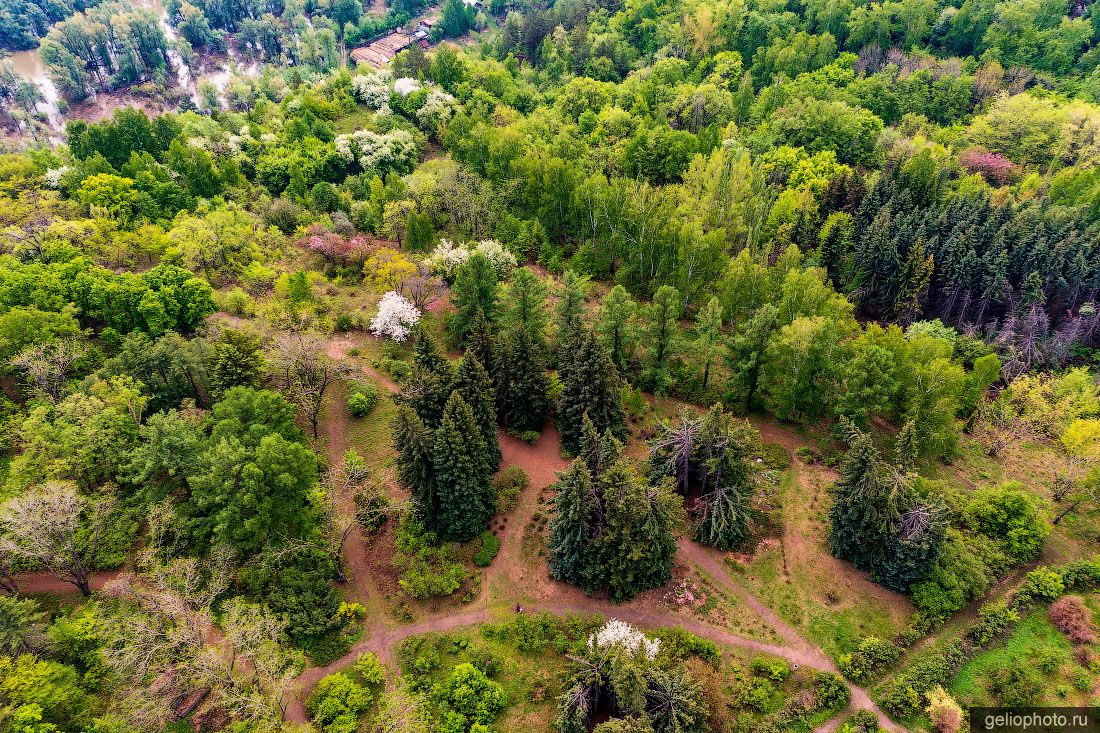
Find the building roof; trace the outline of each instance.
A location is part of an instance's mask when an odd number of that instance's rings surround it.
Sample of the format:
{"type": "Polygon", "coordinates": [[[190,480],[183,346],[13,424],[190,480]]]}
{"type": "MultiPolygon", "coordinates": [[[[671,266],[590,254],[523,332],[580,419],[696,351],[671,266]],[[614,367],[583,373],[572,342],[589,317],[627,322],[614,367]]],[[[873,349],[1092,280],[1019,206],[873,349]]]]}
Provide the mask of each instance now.
{"type": "Polygon", "coordinates": [[[398,52],[407,47],[413,42],[413,37],[402,32],[394,32],[367,45],[353,49],[349,55],[358,63],[367,63],[373,66],[378,67],[389,63],[398,52]]]}

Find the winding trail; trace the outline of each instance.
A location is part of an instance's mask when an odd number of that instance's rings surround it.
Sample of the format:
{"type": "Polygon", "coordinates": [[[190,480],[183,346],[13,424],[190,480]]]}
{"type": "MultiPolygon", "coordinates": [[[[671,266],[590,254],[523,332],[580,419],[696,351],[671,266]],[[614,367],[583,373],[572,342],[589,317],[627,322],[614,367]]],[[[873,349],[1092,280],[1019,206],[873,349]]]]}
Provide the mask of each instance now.
{"type": "MultiPolygon", "coordinates": [[[[683,537],[678,543],[677,562],[698,568],[720,586],[740,597],[784,641],[781,645],[743,636],[694,618],[663,610],[656,604],[639,600],[615,605],[603,598],[588,596],[576,588],[551,580],[544,563],[530,563],[524,557],[524,535],[539,510],[539,497],[569,463],[560,455],[558,430],[550,422],[533,446],[501,432],[502,468],[519,465],[527,473],[528,482],[500,535],[502,549],[484,576],[481,596],[474,601],[472,610],[436,616],[390,628],[378,623],[344,656],[323,667],[309,667],[296,678],[288,695],[285,720],[303,724],[308,723],[304,702],[310,690],[322,678],[352,664],[361,653],[374,652],[392,674],[397,673],[396,646],[405,639],[427,633],[442,633],[474,626],[492,619],[492,599],[497,596],[495,608],[505,609],[507,602],[522,602],[526,611],[546,611],[560,615],[597,612],[643,627],[677,626],[714,642],[785,659],[800,666],[831,672],[837,671],[831,659],[737,581],[725,569],[721,553],[683,537]]],[[[349,595],[361,600],[378,594],[376,583],[370,576],[365,537],[354,531],[345,548],[349,595]]],[[[848,709],[816,729],[819,733],[833,733],[849,712],[865,708],[875,713],[883,730],[898,733],[906,731],[883,714],[863,688],[850,684],[852,702],[848,709]]],[[[62,593],[77,592],[73,586],[43,572],[18,577],[22,592],[62,593]]],[[[805,442],[794,432],[770,420],[753,422],[767,440],[781,444],[791,452],[805,442]]],[[[325,420],[329,450],[335,458],[349,448],[344,420],[325,420]]],[[[331,357],[343,361],[357,340],[347,334],[330,339],[325,351],[331,357]]],[[[392,379],[365,364],[360,369],[392,393],[399,389],[392,379]]],[[[95,573],[91,584],[98,590],[118,573],[95,573]]],[[[799,464],[794,461],[791,469],[799,471],[799,464]]]]}

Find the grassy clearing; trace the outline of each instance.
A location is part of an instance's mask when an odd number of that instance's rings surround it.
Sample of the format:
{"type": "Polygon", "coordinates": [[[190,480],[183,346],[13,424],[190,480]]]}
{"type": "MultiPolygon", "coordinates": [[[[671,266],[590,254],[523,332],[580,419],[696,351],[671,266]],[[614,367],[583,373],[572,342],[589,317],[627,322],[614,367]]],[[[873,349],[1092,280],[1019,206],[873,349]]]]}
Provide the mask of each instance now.
{"type": "Polygon", "coordinates": [[[760,543],[752,557],[743,562],[730,563],[753,593],[785,620],[833,657],[853,649],[863,636],[872,635],[890,639],[904,627],[912,608],[902,596],[885,591],[849,565],[832,558],[827,549],[827,486],[833,481],[830,473],[797,461],[778,483],[784,529],[783,540],[760,543]]]}
{"type": "MultiPolygon", "coordinates": [[[[537,643],[533,649],[521,650],[515,632],[507,631],[509,624],[490,624],[445,634],[432,633],[406,639],[397,652],[402,673],[423,690],[446,679],[456,665],[469,662],[480,668],[493,670],[489,676],[504,687],[509,706],[493,725],[494,730],[546,733],[556,730],[553,724],[559,696],[564,692],[572,664],[567,656],[571,646],[587,637],[588,630],[601,623],[598,615],[560,621],[560,625],[570,630],[556,642],[537,643]]],[[[748,730],[775,719],[796,700],[812,696],[815,673],[807,669],[792,671],[786,661],[723,645],[717,666],[691,656],[682,663],[703,688],[712,730],[748,730]]],[[[824,710],[788,722],[784,730],[804,733],[832,718],[836,711],[824,710]]]]}
{"type": "Polygon", "coordinates": [[[1047,609],[1043,607],[1035,610],[1021,620],[1012,634],[999,645],[980,654],[963,666],[947,688],[963,705],[974,706],[1006,704],[1002,694],[997,693],[993,679],[999,670],[1023,670],[1033,687],[1034,699],[1029,704],[1046,706],[1055,705],[1084,705],[1089,703],[1092,690],[1097,681],[1096,676],[1076,662],[1070,642],[1052,626],[1047,616],[1047,609]],[[1075,682],[1088,688],[1082,691],[1075,686],[1075,682]]]}

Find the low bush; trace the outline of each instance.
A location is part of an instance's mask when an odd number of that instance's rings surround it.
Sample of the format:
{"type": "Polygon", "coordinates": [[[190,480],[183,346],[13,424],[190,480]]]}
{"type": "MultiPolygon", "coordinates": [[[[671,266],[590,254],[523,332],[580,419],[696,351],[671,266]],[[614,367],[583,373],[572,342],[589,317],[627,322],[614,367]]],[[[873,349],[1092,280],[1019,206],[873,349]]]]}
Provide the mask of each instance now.
{"type": "Polygon", "coordinates": [[[795,456],[807,464],[813,464],[820,459],[820,455],[813,449],[808,446],[801,446],[795,450],[795,456]]]}
{"type": "Polygon", "coordinates": [[[407,515],[398,527],[396,541],[397,550],[393,562],[400,574],[399,583],[404,590],[417,599],[448,596],[456,592],[468,576],[466,569],[455,558],[447,546],[441,546],[435,534],[427,531],[414,517],[407,515]]]}
{"type": "Polygon", "coordinates": [[[841,676],[833,673],[817,672],[814,678],[814,685],[816,704],[814,709],[818,711],[827,710],[840,710],[848,706],[851,700],[851,691],[847,684],[841,676]]]}
{"type": "Polygon", "coordinates": [[[1009,567],[1008,558],[993,540],[979,534],[965,533],[951,528],[947,534],[942,553],[926,576],[911,587],[911,599],[924,616],[932,620],[942,620],[964,607],[969,602],[982,596],[989,588],[995,579],[1009,567]]]}
{"type": "Polygon", "coordinates": [[[536,430],[519,431],[510,429],[508,430],[508,434],[530,445],[537,443],[541,436],[541,432],[536,430]]]}
{"type": "Polygon", "coordinates": [[[869,710],[859,710],[848,719],[840,729],[840,733],[876,733],[880,730],[877,716],[869,710]]]}
{"type": "Polygon", "coordinates": [[[1024,583],[1016,595],[1014,603],[1017,608],[1023,607],[1032,602],[1039,601],[1049,601],[1059,598],[1066,590],[1061,573],[1046,566],[1041,566],[1028,573],[1024,583]]]}
{"type": "Polygon", "coordinates": [[[989,677],[989,689],[1001,705],[1013,707],[1026,706],[1033,704],[1040,693],[1042,688],[1042,682],[1034,669],[1027,665],[1010,662],[991,671],[989,677]]]}
{"type": "Polygon", "coordinates": [[[338,630],[334,630],[327,633],[306,637],[302,637],[297,640],[297,644],[307,655],[314,666],[325,666],[345,656],[359,638],[359,634],[345,634],[338,630]]]}
{"type": "Polygon", "coordinates": [[[761,457],[766,468],[779,471],[783,471],[789,468],[790,464],[790,454],[782,445],[775,443],[763,443],[761,447],[761,457]]]}
{"type": "Polygon", "coordinates": [[[379,398],[379,390],[373,382],[355,382],[348,385],[347,408],[354,417],[363,418],[370,414],[378,404],[379,398]]]}
{"type": "Polygon", "coordinates": [[[492,681],[481,671],[471,664],[464,663],[456,666],[447,680],[436,688],[435,698],[445,721],[444,730],[451,731],[485,730],[505,708],[506,702],[504,691],[500,684],[492,681]]]}
{"type": "Polygon", "coordinates": [[[939,685],[926,694],[928,705],[925,711],[932,725],[932,729],[937,733],[958,733],[963,725],[964,714],[962,708],[956,700],[939,685]]]}
{"type": "Polygon", "coordinates": [[[473,558],[474,564],[478,567],[488,567],[499,552],[501,544],[499,539],[489,531],[487,530],[480,535],[481,544],[480,548],[473,558]]]}
{"type": "Polygon", "coordinates": [[[675,659],[683,659],[689,656],[694,656],[714,666],[718,666],[720,659],[720,651],[717,645],[708,639],[704,639],[688,631],[678,627],[668,627],[656,631],[653,636],[661,640],[661,653],[675,659]]]}
{"type": "Polygon", "coordinates": [[[761,658],[755,658],[751,664],[751,669],[755,675],[766,678],[775,683],[782,683],[790,676],[791,672],[790,666],[786,661],[782,660],[769,661],[761,658]]]}
{"type": "Polygon", "coordinates": [[[379,531],[388,519],[390,507],[390,501],[380,487],[371,487],[366,490],[357,492],[354,497],[356,518],[365,534],[369,536],[379,531]]]}
{"type": "Polygon", "coordinates": [[[520,495],[527,487],[529,482],[528,477],[524,469],[518,466],[509,466],[500,472],[494,480],[494,485],[496,493],[496,504],[498,512],[502,513],[507,512],[514,508],[520,495]]]}
{"type": "Polygon", "coordinates": [[[362,716],[369,710],[373,700],[370,690],[358,683],[345,673],[339,672],[323,678],[318,682],[306,703],[306,710],[313,722],[322,733],[354,733],[358,727],[362,716]]]}
{"type": "Polygon", "coordinates": [[[838,667],[845,676],[857,682],[864,682],[875,672],[891,664],[901,656],[902,649],[890,641],[883,640],[872,636],[862,640],[855,652],[841,655],[838,661],[838,667]]]}
{"type": "Polygon", "coordinates": [[[387,357],[383,357],[373,361],[372,366],[383,373],[388,375],[396,382],[401,383],[407,380],[411,376],[412,370],[411,364],[404,360],[387,357]]]}
{"type": "Polygon", "coordinates": [[[937,686],[941,686],[947,683],[957,670],[966,657],[961,644],[954,642],[947,645],[941,650],[932,650],[915,659],[906,671],[893,677],[883,688],[880,703],[884,710],[895,718],[907,718],[921,712],[926,695],[937,686]]]}
{"type": "Polygon", "coordinates": [[[981,533],[998,543],[1015,563],[1024,563],[1038,556],[1050,527],[1040,515],[1037,499],[1015,481],[995,487],[988,487],[977,490],[963,511],[963,518],[969,529],[981,533]]]}
{"type": "Polygon", "coordinates": [[[1053,625],[1066,636],[1072,642],[1077,645],[1094,643],[1097,639],[1097,634],[1091,622],[1091,615],[1080,596],[1066,595],[1054,602],[1049,609],[1049,617],[1053,625]]]}
{"type": "Polygon", "coordinates": [[[649,408],[649,405],[640,389],[635,389],[628,385],[624,385],[621,392],[622,403],[629,419],[636,421],[644,417],[649,408]]]}
{"type": "Polygon", "coordinates": [[[356,661],[352,666],[352,671],[364,684],[372,686],[381,685],[385,682],[386,675],[385,670],[377,656],[372,653],[367,652],[359,655],[356,661]]]}
{"type": "Polygon", "coordinates": [[[1100,587],[1100,558],[1094,558],[1090,560],[1076,560],[1062,567],[1061,571],[1064,583],[1067,589],[1086,591],[1100,587]]]}
{"type": "Polygon", "coordinates": [[[979,610],[978,620],[970,630],[969,637],[977,646],[983,646],[1019,619],[1018,613],[1012,609],[1003,601],[985,603],[979,610]]]}

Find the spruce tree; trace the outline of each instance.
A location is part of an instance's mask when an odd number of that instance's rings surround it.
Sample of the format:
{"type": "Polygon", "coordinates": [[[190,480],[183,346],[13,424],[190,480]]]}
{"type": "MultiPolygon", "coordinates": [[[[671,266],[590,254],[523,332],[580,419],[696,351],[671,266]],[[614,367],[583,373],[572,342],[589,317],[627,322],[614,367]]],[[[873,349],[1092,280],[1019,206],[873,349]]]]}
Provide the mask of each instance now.
{"type": "Polygon", "coordinates": [[[546,345],[545,331],[547,323],[547,315],[544,309],[547,295],[547,288],[545,282],[528,268],[524,267],[514,271],[506,290],[503,307],[502,327],[511,330],[523,329],[527,333],[540,353],[545,353],[546,345]]]}
{"type": "Polygon", "coordinates": [[[586,281],[571,270],[567,270],[564,274],[555,311],[556,339],[556,350],[558,369],[564,381],[564,371],[571,362],[571,355],[576,343],[582,335],[583,325],[582,319],[585,295],[586,281]]]}
{"type": "Polygon", "coordinates": [[[751,513],[745,487],[719,485],[709,496],[703,505],[702,512],[694,530],[694,539],[701,543],[708,544],[727,551],[736,549],[748,539],[750,532],[751,513]]]}
{"type": "Polygon", "coordinates": [[[486,449],[486,456],[491,472],[495,472],[499,467],[501,459],[497,431],[497,417],[495,403],[495,390],[488,374],[476,357],[469,350],[461,360],[455,374],[452,389],[462,396],[472,411],[486,449]]]}
{"type": "Polygon", "coordinates": [[[947,524],[947,509],[939,500],[933,503],[918,502],[900,516],[896,532],[887,540],[882,559],[875,567],[875,577],[883,586],[901,593],[907,593],[911,584],[927,574],[942,552],[946,538],[947,524]]]}
{"type": "Polygon", "coordinates": [[[435,529],[434,521],[439,512],[438,498],[435,487],[433,460],[433,436],[412,408],[402,404],[397,410],[393,424],[393,434],[394,446],[397,451],[396,465],[399,483],[411,492],[414,513],[428,528],[435,529]]]}
{"type": "Polygon", "coordinates": [[[583,418],[580,445],[577,455],[588,467],[593,477],[598,478],[621,457],[624,448],[623,443],[619,440],[607,429],[601,436],[586,412],[583,418]]]}
{"type": "Polygon", "coordinates": [[[457,346],[465,346],[479,310],[490,324],[495,324],[499,316],[498,289],[498,280],[496,272],[490,260],[481,253],[474,253],[460,266],[452,291],[452,301],[457,311],[450,325],[450,342],[457,346]]]}
{"type": "Polygon", "coordinates": [[[830,522],[829,546],[832,554],[838,558],[852,562],[859,570],[873,571],[882,561],[886,553],[885,545],[896,529],[900,517],[896,483],[889,480],[883,475],[878,452],[869,436],[849,424],[849,429],[853,436],[850,448],[842,464],[840,476],[832,488],[833,502],[829,512],[830,522]]]}
{"type": "Polygon", "coordinates": [[[550,523],[549,552],[549,563],[551,576],[558,580],[570,583],[586,589],[590,589],[592,559],[590,546],[597,510],[591,474],[585,462],[578,458],[558,477],[557,494],[554,500],[554,516],[550,523]]]}
{"type": "Polygon", "coordinates": [[[418,334],[414,349],[412,374],[402,387],[397,401],[412,408],[420,418],[428,429],[433,430],[437,427],[442,417],[443,409],[450,394],[453,377],[453,368],[436,341],[431,335],[422,330],[418,334]]]}
{"type": "Polygon", "coordinates": [[[443,538],[456,541],[466,541],[473,538],[486,528],[495,510],[495,496],[491,481],[491,473],[486,449],[472,410],[456,390],[448,400],[440,426],[435,432],[432,460],[439,510],[434,523],[443,538]]]}
{"type": "Polygon", "coordinates": [[[550,384],[542,359],[526,331],[517,330],[512,333],[507,347],[501,355],[500,377],[498,387],[498,402],[499,412],[506,426],[513,432],[541,431],[547,418],[549,410],[549,399],[547,394],[550,384]]]}
{"type": "Polygon", "coordinates": [[[499,358],[497,338],[491,325],[485,317],[483,312],[479,311],[476,315],[474,322],[470,331],[467,346],[467,353],[472,353],[487,371],[494,384],[498,384],[499,376],[499,358]]]}
{"type": "Polygon", "coordinates": [[[599,434],[609,430],[613,436],[620,440],[626,440],[625,414],[622,406],[620,381],[606,349],[599,342],[591,332],[584,332],[580,339],[569,369],[563,373],[563,392],[558,411],[558,426],[561,433],[563,446],[574,455],[580,448],[584,419],[586,412],[599,434]]]}
{"type": "Polygon", "coordinates": [[[591,579],[592,585],[607,586],[612,602],[629,600],[642,591],[666,584],[671,578],[671,567],[676,549],[676,529],[683,519],[682,498],[672,490],[672,482],[667,480],[651,486],[620,460],[608,469],[600,480],[603,499],[602,530],[593,541],[595,577],[591,579]]]}

